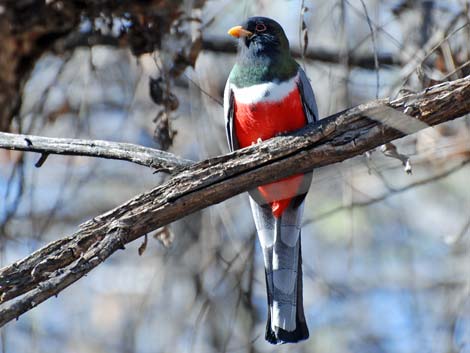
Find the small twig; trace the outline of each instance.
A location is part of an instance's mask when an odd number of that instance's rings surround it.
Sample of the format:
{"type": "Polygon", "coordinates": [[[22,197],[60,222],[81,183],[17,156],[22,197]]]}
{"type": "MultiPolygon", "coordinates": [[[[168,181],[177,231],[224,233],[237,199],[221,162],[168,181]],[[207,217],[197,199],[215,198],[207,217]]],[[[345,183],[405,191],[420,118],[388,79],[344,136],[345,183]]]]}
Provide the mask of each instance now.
{"type": "Polygon", "coordinates": [[[305,14],[308,10],[308,7],[305,6],[305,2],[306,1],[302,0],[300,5],[299,24],[300,22],[299,29],[299,43],[303,68],[305,71],[305,57],[308,47],[308,43],[309,39],[308,34],[308,29],[305,20],[305,14]]]}
{"type": "Polygon", "coordinates": [[[363,7],[366,18],[371,34],[371,38],[374,51],[374,67],[376,74],[376,99],[378,99],[380,87],[380,74],[379,67],[378,50],[376,40],[376,34],[372,24],[371,21],[366,5],[363,0],[361,0],[361,3],[363,7]]]}
{"type": "Polygon", "coordinates": [[[45,162],[49,155],[49,153],[42,153],[39,159],[35,164],[36,169],[37,168],[40,168],[45,162]]]}
{"type": "Polygon", "coordinates": [[[183,72],[183,76],[187,78],[189,82],[195,86],[199,91],[208,97],[220,106],[223,106],[223,102],[215,97],[205,90],[187,74],[183,72]]]}
{"type": "Polygon", "coordinates": [[[406,173],[410,175],[412,174],[412,169],[409,157],[403,154],[399,153],[397,148],[394,144],[390,142],[381,146],[381,151],[385,156],[393,158],[400,160],[403,166],[406,173]]]}
{"type": "Polygon", "coordinates": [[[455,242],[456,242],[462,239],[467,232],[469,231],[470,227],[470,216],[467,221],[455,238],[454,241],[455,242]]]}
{"type": "Polygon", "coordinates": [[[139,246],[138,251],[139,256],[142,256],[145,251],[147,247],[148,241],[148,237],[146,233],[144,236],[144,239],[141,245],[139,246]]]}
{"type": "Polygon", "coordinates": [[[442,79],[442,81],[446,81],[447,80],[453,75],[464,68],[470,65],[470,60],[469,60],[456,68],[452,71],[447,74],[442,79]]]}
{"type": "MultiPolygon", "coordinates": [[[[442,44],[448,40],[454,35],[461,30],[469,26],[469,23],[466,23],[446,35],[446,32],[438,32],[433,35],[424,46],[422,50],[415,55],[415,58],[405,65],[402,71],[403,85],[405,85],[411,77],[424,63],[442,44]]],[[[450,28],[456,23],[455,18],[448,23],[450,28]]]]}
{"type": "Polygon", "coordinates": [[[21,202],[25,187],[25,181],[24,158],[23,154],[15,163],[8,178],[6,185],[6,190],[3,196],[5,211],[4,217],[1,221],[0,226],[0,233],[5,237],[7,237],[6,231],[7,225],[13,217],[17,211],[21,202]],[[10,194],[12,193],[12,190],[16,190],[16,195],[13,196],[12,200],[8,203],[10,194]],[[17,176],[18,184],[14,187],[13,187],[16,175],[17,176]]]}

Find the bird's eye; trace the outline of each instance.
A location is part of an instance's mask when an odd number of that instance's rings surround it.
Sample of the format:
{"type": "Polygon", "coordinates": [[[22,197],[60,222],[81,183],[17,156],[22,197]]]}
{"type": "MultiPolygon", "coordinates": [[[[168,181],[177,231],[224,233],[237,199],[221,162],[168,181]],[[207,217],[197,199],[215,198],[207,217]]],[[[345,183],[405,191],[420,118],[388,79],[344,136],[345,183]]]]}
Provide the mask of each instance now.
{"type": "Polygon", "coordinates": [[[267,28],[265,24],[261,23],[257,23],[255,29],[258,32],[264,32],[267,28]]]}

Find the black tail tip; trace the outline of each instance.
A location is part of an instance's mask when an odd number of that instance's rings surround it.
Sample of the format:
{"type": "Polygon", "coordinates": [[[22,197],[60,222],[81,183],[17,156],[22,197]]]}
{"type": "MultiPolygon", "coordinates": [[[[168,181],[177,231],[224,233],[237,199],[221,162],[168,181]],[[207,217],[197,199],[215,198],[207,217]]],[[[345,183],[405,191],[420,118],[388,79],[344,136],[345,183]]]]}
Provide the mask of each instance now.
{"type": "Polygon", "coordinates": [[[272,330],[270,326],[266,328],[266,333],[265,338],[269,343],[277,345],[281,344],[290,343],[296,343],[305,340],[309,338],[309,332],[307,327],[305,323],[298,323],[296,330],[292,331],[292,332],[284,330],[281,328],[276,327],[275,331],[272,330]]]}

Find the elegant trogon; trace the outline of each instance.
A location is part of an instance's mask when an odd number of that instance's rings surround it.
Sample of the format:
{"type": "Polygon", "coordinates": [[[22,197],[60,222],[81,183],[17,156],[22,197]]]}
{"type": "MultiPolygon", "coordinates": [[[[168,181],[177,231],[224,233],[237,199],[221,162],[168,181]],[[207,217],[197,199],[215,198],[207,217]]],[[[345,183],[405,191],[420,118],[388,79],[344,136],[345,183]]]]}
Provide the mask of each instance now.
{"type": "MultiPolygon", "coordinates": [[[[284,133],[298,129],[317,120],[318,114],[314,93],[304,71],[292,57],[290,53],[288,40],[281,26],[273,20],[265,17],[251,17],[242,25],[231,28],[228,33],[238,38],[239,46],[237,61],[228,78],[224,94],[224,113],[226,121],[226,131],[230,150],[242,148],[284,133]]],[[[308,338],[309,334],[304,315],[302,291],[301,224],[305,196],[310,185],[312,173],[292,176],[257,188],[249,192],[251,208],[264,257],[268,305],[268,316],[265,339],[274,344],[300,341],[308,338]]]]}

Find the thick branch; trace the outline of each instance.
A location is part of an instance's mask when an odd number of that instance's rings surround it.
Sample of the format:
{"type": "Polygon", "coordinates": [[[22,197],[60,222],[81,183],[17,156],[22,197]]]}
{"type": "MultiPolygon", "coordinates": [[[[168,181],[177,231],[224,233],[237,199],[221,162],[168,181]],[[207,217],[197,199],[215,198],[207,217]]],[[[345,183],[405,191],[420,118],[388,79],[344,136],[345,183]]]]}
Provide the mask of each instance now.
{"type": "Polygon", "coordinates": [[[0,132],[0,148],[41,153],[44,156],[51,154],[87,156],[129,161],[141,165],[153,168],[158,171],[175,172],[194,163],[178,157],[170,153],[163,151],[128,143],[122,143],[98,140],[68,139],[70,138],[55,138],[16,134],[0,132]]]}
{"type": "MultiPolygon", "coordinates": [[[[375,58],[374,54],[358,54],[354,53],[344,54],[324,48],[309,48],[305,54],[305,58],[316,61],[319,61],[332,64],[344,64],[344,55],[348,55],[348,64],[352,66],[368,69],[375,69],[375,58]]],[[[236,42],[228,38],[224,38],[217,36],[205,36],[203,40],[203,49],[216,52],[229,53],[236,53],[237,49],[236,42]]],[[[380,66],[389,66],[402,65],[401,59],[395,55],[387,53],[377,53],[377,59],[380,66]]],[[[290,49],[294,56],[298,58],[302,56],[301,49],[294,47],[290,49]]]]}
{"type": "Polygon", "coordinates": [[[417,94],[410,94],[391,101],[384,99],[371,102],[328,117],[292,136],[277,137],[260,144],[226,155],[206,160],[187,168],[174,176],[164,184],[134,198],[112,210],[83,224],[73,235],[49,244],[26,258],[0,270],[1,299],[4,303],[0,310],[0,326],[17,317],[63,289],[83,276],[124,245],[147,233],[196,211],[262,184],[348,159],[381,145],[424,128],[429,125],[436,125],[462,116],[470,112],[470,77],[437,85],[417,94]]]}

